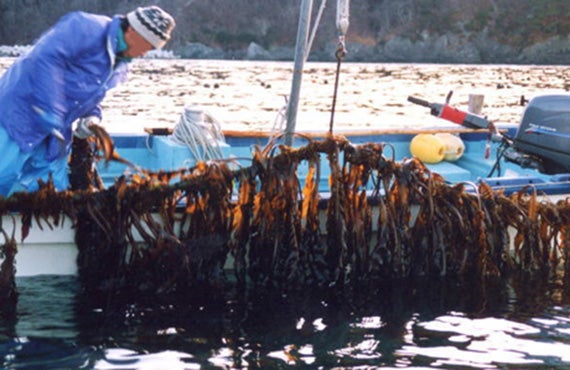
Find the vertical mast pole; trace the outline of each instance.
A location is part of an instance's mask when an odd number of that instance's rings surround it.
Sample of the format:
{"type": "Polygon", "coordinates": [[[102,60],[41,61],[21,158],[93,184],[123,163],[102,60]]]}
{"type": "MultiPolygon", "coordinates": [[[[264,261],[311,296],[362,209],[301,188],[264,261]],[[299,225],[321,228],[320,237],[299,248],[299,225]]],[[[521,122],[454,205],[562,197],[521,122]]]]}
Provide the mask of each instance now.
{"type": "Polygon", "coordinates": [[[301,6],[295,52],[295,60],[292,85],[289,103],[287,111],[287,122],[285,134],[285,145],[291,146],[293,142],[293,134],[295,130],[298,108],[304,63],[306,58],[309,31],[310,19],[312,12],[313,0],[303,0],[301,6]]]}

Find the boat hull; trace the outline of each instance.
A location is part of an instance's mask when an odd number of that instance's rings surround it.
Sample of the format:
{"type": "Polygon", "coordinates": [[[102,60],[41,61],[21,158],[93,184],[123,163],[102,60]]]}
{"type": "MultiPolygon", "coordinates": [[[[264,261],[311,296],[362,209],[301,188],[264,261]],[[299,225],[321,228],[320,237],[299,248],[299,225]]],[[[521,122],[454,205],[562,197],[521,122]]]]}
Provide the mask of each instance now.
{"type": "MultiPolygon", "coordinates": [[[[465,143],[464,155],[456,161],[444,161],[434,164],[428,164],[428,168],[444,177],[450,185],[462,182],[467,184],[466,191],[474,191],[476,182],[482,179],[487,182],[496,190],[501,190],[507,194],[522,190],[537,190],[541,200],[553,203],[566,198],[570,193],[570,176],[563,174],[552,176],[546,176],[531,170],[521,169],[506,163],[502,163],[502,175],[490,178],[484,176],[493,166],[492,160],[484,158],[483,154],[486,143],[486,134],[470,130],[447,129],[442,131],[453,133],[462,137],[465,143]]],[[[50,275],[73,275],[78,273],[77,264],[78,251],[75,241],[75,229],[72,221],[64,217],[59,224],[55,226],[34,220],[25,239],[21,241],[22,220],[20,214],[3,215],[3,226],[8,235],[14,233],[18,248],[16,259],[16,276],[50,275]]],[[[192,152],[185,146],[172,141],[167,135],[114,135],[118,152],[124,157],[136,164],[154,171],[163,170],[172,170],[194,165],[197,161],[192,158],[192,152]]],[[[394,153],[394,160],[398,161],[411,157],[409,149],[411,140],[418,132],[371,132],[347,133],[349,141],[355,145],[371,142],[384,142],[389,144],[394,153]]],[[[262,135],[227,133],[226,138],[228,144],[223,149],[227,158],[232,156],[244,166],[251,164],[252,146],[257,145],[263,146],[267,143],[268,135],[262,135]]],[[[323,161],[321,180],[319,186],[321,193],[320,230],[326,234],[326,203],[330,193],[328,186],[328,168],[323,161]]],[[[99,173],[108,186],[130,169],[119,163],[112,163],[107,166],[100,166],[99,173]]],[[[303,138],[298,139],[297,145],[304,145],[310,140],[317,140],[320,136],[314,133],[306,133],[303,138]]],[[[307,167],[301,165],[298,169],[298,177],[302,182],[307,172],[307,167]]],[[[137,230],[131,230],[136,240],[143,242],[137,230]]],[[[377,208],[372,207],[374,224],[378,218],[377,208]]],[[[226,267],[231,268],[233,262],[229,259],[226,263],[226,267]]]]}

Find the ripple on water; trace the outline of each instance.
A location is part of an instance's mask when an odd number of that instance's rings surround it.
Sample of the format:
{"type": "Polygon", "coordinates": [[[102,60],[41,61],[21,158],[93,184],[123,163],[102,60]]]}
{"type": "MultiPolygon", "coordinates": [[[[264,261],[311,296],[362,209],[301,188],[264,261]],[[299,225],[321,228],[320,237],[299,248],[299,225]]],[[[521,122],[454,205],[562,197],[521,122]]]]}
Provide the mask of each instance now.
{"type": "Polygon", "coordinates": [[[570,366],[570,306],[566,297],[553,303],[548,297],[556,296],[545,286],[506,281],[484,287],[466,286],[456,281],[395,282],[363,293],[341,294],[326,292],[307,292],[298,296],[265,293],[242,296],[229,292],[221,298],[153,303],[148,301],[116,306],[81,296],[76,279],[68,277],[19,278],[20,300],[14,317],[0,316],[0,360],[5,368],[29,368],[40,364],[42,369],[80,368],[91,369],[137,369],[320,368],[357,369],[381,367],[387,369],[491,369],[496,368],[537,369],[570,366]]]}

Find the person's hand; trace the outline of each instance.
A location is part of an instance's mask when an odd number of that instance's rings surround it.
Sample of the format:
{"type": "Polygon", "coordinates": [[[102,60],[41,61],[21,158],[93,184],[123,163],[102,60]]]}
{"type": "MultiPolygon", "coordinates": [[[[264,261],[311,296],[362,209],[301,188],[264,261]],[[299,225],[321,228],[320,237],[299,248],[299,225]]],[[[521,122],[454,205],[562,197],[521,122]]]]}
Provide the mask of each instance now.
{"type": "Polygon", "coordinates": [[[74,131],[74,136],[80,139],[85,139],[90,136],[94,134],[90,128],[94,124],[99,124],[100,121],[98,117],[94,116],[90,116],[88,117],[82,118],[78,121],[76,129],[74,131]]]}

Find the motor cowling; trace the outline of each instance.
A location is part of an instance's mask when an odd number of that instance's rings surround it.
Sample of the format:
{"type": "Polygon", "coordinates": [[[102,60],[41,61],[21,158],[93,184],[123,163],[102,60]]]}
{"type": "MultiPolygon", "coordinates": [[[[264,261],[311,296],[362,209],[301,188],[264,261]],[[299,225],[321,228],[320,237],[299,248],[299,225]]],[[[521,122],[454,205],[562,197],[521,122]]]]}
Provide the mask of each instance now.
{"type": "Polygon", "coordinates": [[[538,96],[530,100],[524,111],[522,119],[513,141],[513,148],[520,157],[536,162],[531,167],[538,166],[539,171],[550,174],[570,172],[570,94],[562,94],[558,95],[548,95],[538,96]]]}

